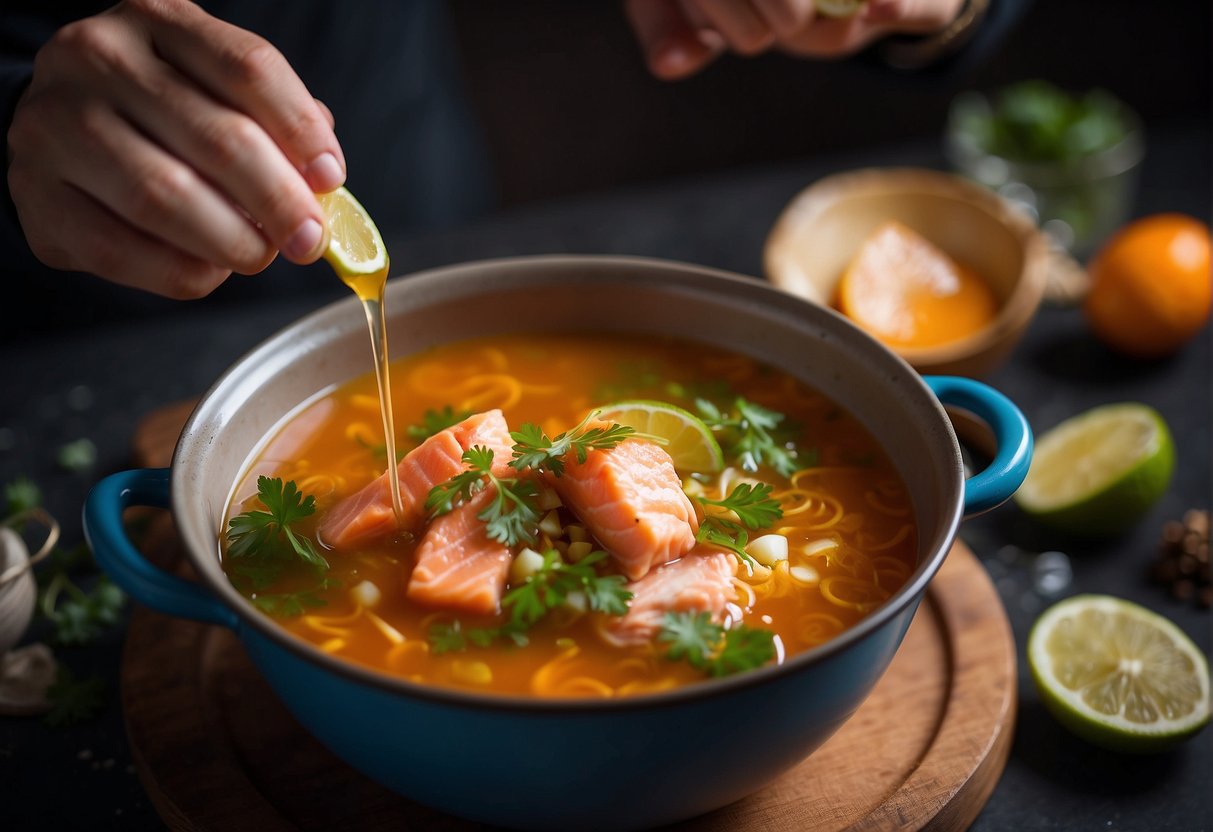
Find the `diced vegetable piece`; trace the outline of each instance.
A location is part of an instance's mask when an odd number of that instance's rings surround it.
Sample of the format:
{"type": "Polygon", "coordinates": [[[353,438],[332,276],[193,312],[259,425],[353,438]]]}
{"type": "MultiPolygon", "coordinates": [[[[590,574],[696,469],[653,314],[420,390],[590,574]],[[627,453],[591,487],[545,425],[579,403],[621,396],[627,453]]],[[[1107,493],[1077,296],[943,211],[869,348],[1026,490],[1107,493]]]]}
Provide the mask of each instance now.
{"type": "Polygon", "coordinates": [[[543,555],[531,548],[523,548],[511,563],[510,572],[510,579],[513,584],[520,584],[540,570],[544,563],[543,555]]]}
{"type": "Polygon", "coordinates": [[[472,684],[487,685],[492,682],[493,675],[490,667],[484,661],[455,659],[452,663],[451,672],[453,677],[459,681],[472,684]]]}
{"type": "Polygon", "coordinates": [[[757,538],[746,546],[746,551],[760,563],[769,567],[788,558],[788,541],[785,536],[778,534],[768,534],[757,538]]]}
{"type": "Polygon", "coordinates": [[[575,543],[580,542],[586,542],[590,540],[590,535],[585,527],[577,524],[568,524],[564,529],[570,541],[575,543]]]}
{"type": "Polygon", "coordinates": [[[550,537],[554,539],[562,536],[563,531],[557,511],[553,509],[549,511],[538,524],[538,528],[550,537]]]}
{"type": "Polygon", "coordinates": [[[351,588],[350,592],[351,596],[356,603],[366,607],[373,608],[380,602],[382,595],[377,585],[367,580],[364,580],[351,588]]]}
{"type": "Polygon", "coordinates": [[[790,568],[789,573],[792,578],[800,583],[808,585],[816,585],[820,580],[820,576],[818,572],[814,567],[802,565],[798,565],[790,568]]]}
{"type": "Polygon", "coordinates": [[[569,561],[574,563],[578,562],[591,552],[594,548],[592,543],[587,541],[582,541],[569,544],[567,554],[569,561]]]}
{"type": "Polygon", "coordinates": [[[544,487],[540,488],[536,500],[536,504],[539,510],[544,511],[549,511],[561,507],[563,504],[558,494],[554,489],[544,487]]]}

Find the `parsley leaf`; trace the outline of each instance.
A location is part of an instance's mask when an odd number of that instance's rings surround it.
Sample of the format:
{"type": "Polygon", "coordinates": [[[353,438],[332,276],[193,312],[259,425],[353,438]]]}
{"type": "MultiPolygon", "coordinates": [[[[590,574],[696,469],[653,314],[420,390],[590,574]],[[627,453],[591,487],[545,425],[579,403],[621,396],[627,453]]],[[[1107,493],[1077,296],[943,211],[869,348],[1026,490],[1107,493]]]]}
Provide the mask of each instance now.
{"type": "Polygon", "coordinates": [[[4,486],[4,498],[5,512],[0,517],[9,518],[24,514],[41,505],[42,497],[40,490],[35,483],[24,477],[20,477],[4,486]]]}
{"type": "Polygon", "coordinates": [[[67,471],[75,473],[83,473],[88,471],[96,464],[97,456],[97,449],[93,442],[85,437],[60,446],[57,456],[57,461],[60,467],[67,471]]]}
{"type": "Polygon", "coordinates": [[[253,510],[244,512],[228,521],[229,556],[236,559],[281,555],[285,546],[307,564],[327,570],[329,564],[315,549],[312,541],[295,533],[290,526],[315,513],[315,498],[310,495],[304,497],[292,480],[285,483],[281,479],[262,476],[258,478],[258,495],[268,511],[253,510]]]}
{"type": "Polygon", "coordinates": [[[44,720],[50,725],[58,727],[66,726],[92,717],[100,710],[104,702],[105,682],[97,676],[78,680],[67,666],[58,664],[55,681],[47,688],[46,694],[51,703],[51,708],[44,720]]]}
{"type": "Polygon", "coordinates": [[[106,628],[118,623],[127,596],[105,576],[98,579],[91,591],[85,591],[73,582],[65,571],[58,571],[42,593],[39,602],[40,611],[55,627],[54,639],[62,645],[79,645],[88,643],[97,638],[106,628]],[[60,596],[66,596],[64,600],[60,601],[60,596]]]}
{"type": "Polygon", "coordinates": [[[684,660],[694,668],[716,677],[724,676],[761,667],[776,657],[774,634],[768,630],[740,625],[728,630],[712,621],[709,612],[666,612],[658,641],[670,645],[666,656],[672,660],[684,660]]]}
{"type": "Polygon", "coordinates": [[[516,469],[533,468],[546,470],[556,476],[562,476],[565,467],[564,456],[572,451],[579,463],[584,463],[590,450],[610,450],[637,432],[631,427],[617,424],[587,428],[588,423],[598,415],[598,411],[592,411],[574,428],[559,434],[554,438],[550,438],[536,425],[527,422],[519,430],[509,433],[514,440],[513,457],[509,464],[516,469]]]}
{"type": "Polygon", "coordinates": [[[609,557],[604,550],[594,550],[576,563],[565,563],[554,548],[544,552],[542,566],[521,585],[509,591],[502,600],[502,606],[510,613],[510,623],[524,629],[531,627],[551,610],[561,605],[571,593],[580,591],[585,594],[590,610],[611,615],[623,615],[633,594],[626,587],[626,580],[620,575],[600,576],[593,566],[609,557]]]}
{"type": "Polygon", "coordinates": [[[764,483],[752,486],[748,483],[739,483],[723,500],[714,500],[700,496],[695,497],[701,504],[715,506],[730,510],[737,516],[738,520],[717,514],[707,514],[701,524],[696,536],[697,541],[722,547],[732,552],[751,569],[756,561],[744,550],[749,541],[749,532],[767,527],[784,515],[777,500],[770,497],[772,486],[764,483]]]}
{"type": "MultiPolygon", "coordinates": [[[[373,457],[377,460],[386,463],[387,457],[387,448],[386,443],[375,443],[369,442],[360,436],[355,436],[355,442],[370,452],[373,457]]],[[[408,452],[398,447],[396,454],[396,460],[398,464],[408,452]]]]}
{"type": "Polygon", "coordinates": [[[777,500],[770,497],[773,486],[765,483],[754,485],[747,483],[739,483],[724,500],[714,500],[702,497],[697,498],[701,503],[721,507],[732,511],[743,525],[751,529],[766,528],[784,515],[777,500]]]}
{"type": "Polygon", "coordinates": [[[534,543],[540,515],[537,505],[538,488],[532,480],[498,476],[492,472],[494,453],[489,447],[477,445],[465,451],[461,458],[470,468],[431,489],[426,501],[426,508],[436,516],[450,512],[459,503],[466,502],[490,484],[495,488],[492,500],[476,517],[486,522],[486,532],[489,537],[511,547],[520,543],[534,543]]]}
{"type": "Polygon", "coordinates": [[[431,650],[437,654],[465,650],[471,644],[481,647],[487,646],[499,638],[508,638],[520,646],[528,643],[526,632],[575,592],[584,593],[590,610],[610,615],[626,614],[632,594],[626,587],[626,580],[620,575],[599,575],[594,566],[608,557],[605,551],[595,550],[576,563],[565,563],[555,549],[549,549],[543,555],[543,565],[523,583],[507,592],[502,601],[502,608],[510,618],[500,627],[488,629],[464,629],[458,620],[448,624],[434,624],[429,631],[431,650]]]}
{"type": "Polygon", "coordinates": [[[294,617],[304,614],[307,610],[325,606],[327,602],[316,594],[317,590],[311,590],[303,592],[270,594],[258,594],[252,598],[253,604],[266,613],[278,617],[294,617]]]}
{"type": "Polygon", "coordinates": [[[421,425],[411,425],[406,428],[406,434],[413,439],[420,442],[438,433],[463,421],[472,415],[472,411],[465,410],[455,411],[451,405],[446,405],[440,411],[429,409],[424,412],[421,425]]]}
{"type": "Polygon", "coordinates": [[[738,460],[742,468],[749,471],[757,471],[760,465],[766,464],[785,477],[789,477],[797,471],[814,464],[816,455],[813,451],[801,452],[790,440],[790,427],[783,414],[768,409],[738,396],[733,403],[736,413],[726,413],[705,399],[696,399],[696,407],[704,423],[719,435],[727,453],[738,460]]]}

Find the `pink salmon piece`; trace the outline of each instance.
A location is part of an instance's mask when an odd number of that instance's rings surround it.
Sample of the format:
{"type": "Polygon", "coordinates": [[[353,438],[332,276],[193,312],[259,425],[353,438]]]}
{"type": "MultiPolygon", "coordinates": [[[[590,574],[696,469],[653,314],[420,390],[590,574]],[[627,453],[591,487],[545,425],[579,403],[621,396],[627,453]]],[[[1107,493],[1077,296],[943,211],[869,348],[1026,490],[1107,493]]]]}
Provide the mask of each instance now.
{"type": "Polygon", "coordinates": [[[403,514],[398,528],[392,507],[390,487],[386,472],[361,490],[336,504],[328,513],[320,527],[321,540],[336,550],[347,550],[398,531],[417,532],[427,516],[425,503],[431,489],[465,470],[461,457],[465,451],[476,445],[488,446],[494,453],[493,472],[502,475],[508,472],[512,441],[502,412],[496,409],[475,415],[430,437],[404,457],[396,468],[400,484],[403,514]]]}

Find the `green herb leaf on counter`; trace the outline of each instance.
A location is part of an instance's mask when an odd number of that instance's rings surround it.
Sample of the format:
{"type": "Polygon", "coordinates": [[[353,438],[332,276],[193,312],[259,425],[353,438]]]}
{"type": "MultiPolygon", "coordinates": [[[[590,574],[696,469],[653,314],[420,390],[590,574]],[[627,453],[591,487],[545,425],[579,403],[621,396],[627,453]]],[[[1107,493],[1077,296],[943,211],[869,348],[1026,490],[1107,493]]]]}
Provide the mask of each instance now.
{"type": "Polygon", "coordinates": [[[672,660],[684,660],[694,668],[716,677],[724,676],[761,667],[776,657],[774,634],[768,630],[740,625],[728,630],[712,621],[709,612],[666,612],[662,630],[658,636],[658,641],[668,645],[667,657],[672,660]]]}
{"type": "Polygon", "coordinates": [[[51,703],[51,708],[44,718],[49,725],[57,727],[67,726],[91,718],[99,712],[104,703],[105,685],[104,681],[98,677],[79,679],[66,666],[58,664],[55,681],[46,689],[47,696],[51,703]]]}
{"type": "Polygon", "coordinates": [[[258,478],[258,496],[269,511],[247,511],[230,519],[227,536],[229,540],[228,556],[236,559],[277,556],[286,547],[306,563],[326,570],[330,565],[316,550],[311,540],[295,533],[290,526],[315,513],[315,500],[313,496],[304,496],[293,481],[284,482],[280,479],[262,476],[258,478]]]}
{"type": "Polygon", "coordinates": [[[3,519],[7,520],[24,514],[42,505],[42,494],[37,485],[27,478],[19,476],[17,479],[5,485],[3,492],[4,496],[4,512],[3,519]]]}
{"type": "Polygon", "coordinates": [[[420,442],[440,432],[461,422],[471,416],[473,412],[466,410],[457,411],[450,405],[446,405],[440,410],[427,409],[423,415],[421,425],[411,425],[406,428],[406,434],[413,439],[420,442]]]}
{"type": "Polygon", "coordinates": [[[97,449],[93,442],[85,437],[61,446],[57,455],[57,461],[60,467],[70,472],[77,473],[87,472],[95,466],[97,458],[97,449]]]}
{"type": "Polygon", "coordinates": [[[64,645],[82,645],[93,641],[107,628],[117,623],[125,602],[125,594],[105,576],[98,579],[90,591],[85,591],[71,580],[66,571],[57,569],[39,598],[39,608],[44,617],[55,626],[55,641],[64,645]]]}

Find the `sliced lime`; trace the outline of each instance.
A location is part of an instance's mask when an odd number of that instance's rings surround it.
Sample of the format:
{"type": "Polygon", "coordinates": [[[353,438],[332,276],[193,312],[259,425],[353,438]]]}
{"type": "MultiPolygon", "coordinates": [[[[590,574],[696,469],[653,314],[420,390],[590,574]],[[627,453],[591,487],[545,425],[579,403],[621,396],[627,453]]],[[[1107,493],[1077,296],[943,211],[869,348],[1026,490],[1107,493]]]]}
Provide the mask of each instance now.
{"type": "Polygon", "coordinates": [[[1199,732],[1210,720],[1210,681],[1207,660],[1189,638],[1169,620],[1136,604],[1110,596],[1080,595],[1061,601],[1044,612],[1033,626],[1028,643],[1028,662],[1045,705],[1056,718],[1072,732],[1097,745],[1118,751],[1145,753],[1163,750],[1199,732]]]}
{"type": "Polygon", "coordinates": [[[717,472],[723,467],[723,452],[708,427],[698,418],[686,410],[663,402],[638,400],[613,403],[600,408],[599,419],[632,427],[641,433],[660,437],[668,441],[664,448],[672,458],[676,469],[682,472],[717,472]]]}
{"type": "Polygon", "coordinates": [[[1173,469],[1175,452],[1170,432],[1161,416],[1154,409],[1139,403],[1121,403],[1098,407],[1066,420],[1039,437],[1028,476],[1014,498],[1023,511],[1062,531],[1085,535],[1110,535],[1122,532],[1138,520],[1167,489],[1173,469]]]}

